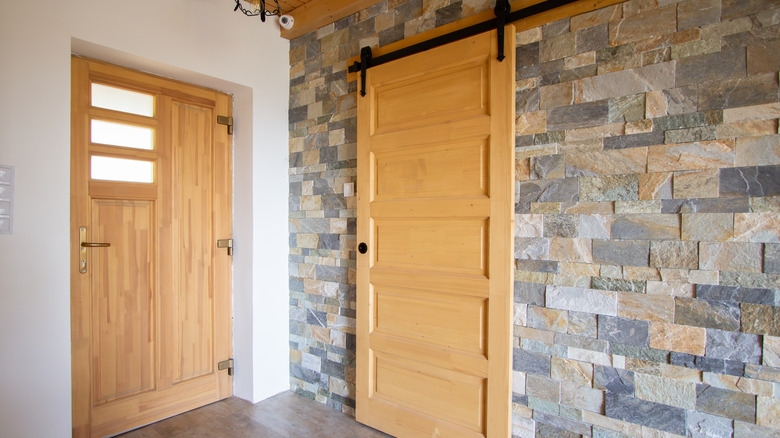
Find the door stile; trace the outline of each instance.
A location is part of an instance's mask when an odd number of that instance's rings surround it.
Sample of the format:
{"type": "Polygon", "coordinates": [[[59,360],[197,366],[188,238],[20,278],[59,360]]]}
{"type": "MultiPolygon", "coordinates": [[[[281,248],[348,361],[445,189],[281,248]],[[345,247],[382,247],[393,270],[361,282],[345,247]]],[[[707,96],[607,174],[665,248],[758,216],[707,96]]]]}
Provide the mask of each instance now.
{"type": "MultiPolygon", "coordinates": [[[[173,170],[172,136],[171,129],[162,129],[157,135],[159,143],[158,148],[158,169],[156,169],[159,180],[158,199],[160,200],[158,232],[158,299],[159,311],[156,315],[160,341],[157,348],[158,358],[158,390],[164,390],[170,388],[173,384],[173,357],[171,349],[162,347],[169,344],[168,340],[173,338],[175,327],[171,327],[177,319],[173,313],[173,304],[170,299],[171,294],[161,293],[166,290],[172,291],[176,288],[173,264],[170,255],[173,248],[173,213],[170,207],[173,202],[174,185],[172,176],[173,170]],[[164,319],[162,315],[172,315],[164,319]]],[[[160,95],[158,101],[159,118],[161,126],[170,127],[172,122],[171,117],[171,98],[166,95],[160,95]]]]}
{"type": "MultiPolygon", "coordinates": [[[[489,333],[487,355],[489,359],[487,413],[487,437],[511,436],[511,398],[513,295],[513,257],[489,257],[490,289],[489,311],[491,328],[500,327],[489,333]]],[[[497,46],[492,44],[490,77],[491,89],[491,107],[507,110],[491,114],[490,199],[514,199],[515,150],[514,146],[515,130],[514,116],[515,112],[515,56],[508,56],[501,62],[497,61],[497,46]]],[[[491,202],[490,221],[490,241],[491,253],[514,254],[514,205],[502,202],[491,202]]],[[[504,53],[515,53],[515,26],[506,25],[504,35],[504,53]]]]}
{"type": "MultiPolygon", "coordinates": [[[[88,116],[81,109],[88,105],[89,94],[83,88],[90,78],[87,66],[80,62],[71,62],[72,99],[71,104],[71,198],[70,202],[71,214],[70,230],[71,240],[71,327],[72,363],[90,363],[90,339],[91,327],[89,291],[89,285],[79,273],[79,261],[80,241],[78,228],[86,224],[89,216],[88,189],[86,179],[82,176],[87,174],[89,168],[87,148],[88,116]]],[[[73,436],[89,436],[91,420],[91,381],[90,368],[72,366],[71,371],[73,424],[72,429],[73,436]]]]}

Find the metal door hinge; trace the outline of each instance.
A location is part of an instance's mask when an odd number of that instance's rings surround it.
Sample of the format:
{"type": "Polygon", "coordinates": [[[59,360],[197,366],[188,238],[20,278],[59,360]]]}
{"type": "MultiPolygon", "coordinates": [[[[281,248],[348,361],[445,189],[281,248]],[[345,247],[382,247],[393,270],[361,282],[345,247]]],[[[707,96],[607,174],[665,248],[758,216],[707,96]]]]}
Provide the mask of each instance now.
{"type": "Polygon", "coordinates": [[[233,239],[219,239],[217,242],[217,247],[220,248],[227,248],[227,255],[232,256],[233,254],[233,239]]]}
{"type": "Polygon", "coordinates": [[[228,135],[232,135],[233,133],[233,117],[223,116],[217,116],[217,123],[222,125],[226,125],[227,127],[227,131],[228,135]]]}
{"type": "Polygon", "coordinates": [[[227,360],[219,362],[218,365],[218,370],[223,370],[227,369],[228,371],[228,375],[231,376],[233,375],[234,363],[234,358],[233,360],[232,358],[227,360]]]}

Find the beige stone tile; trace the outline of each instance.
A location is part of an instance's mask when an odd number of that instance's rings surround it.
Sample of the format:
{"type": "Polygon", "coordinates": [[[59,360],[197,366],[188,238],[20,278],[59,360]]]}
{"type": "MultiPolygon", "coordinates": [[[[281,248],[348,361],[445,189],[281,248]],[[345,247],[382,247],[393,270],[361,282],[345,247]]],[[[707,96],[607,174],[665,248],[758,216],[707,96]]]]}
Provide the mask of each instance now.
{"type": "Polygon", "coordinates": [[[678,144],[661,145],[648,149],[648,172],[676,171],[706,169],[716,169],[734,165],[735,157],[735,146],[733,141],[727,140],[710,141],[678,144]]]}
{"type": "Polygon", "coordinates": [[[756,424],[780,431],[780,399],[759,396],[757,399],[756,414],[756,424]]]}
{"type": "Polygon", "coordinates": [[[775,119],[780,118],[780,103],[772,103],[766,104],[735,108],[730,108],[724,109],[723,113],[724,123],[728,124],[737,122],[754,120],[775,119]]]}
{"type": "Polygon", "coordinates": [[[593,364],[569,359],[553,357],[551,360],[551,376],[553,379],[570,382],[583,386],[592,387],[593,381],[593,364]]]}
{"type": "Polygon", "coordinates": [[[684,326],[673,324],[651,322],[649,330],[650,334],[649,347],[659,349],[668,350],[697,355],[705,355],[706,335],[705,329],[701,328],[684,326]]]}
{"type": "Polygon", "coordinates": [[[670,296],[640,294],[628,292],[618,292],[618,316],[626,318],[660,322],[666,322],[670,323],[674,321],[674,313],[675,309],[674,298],[670,296]]]}
{"type": "MultiPolygon", "coordinates": [[[[719,139],[731,139],[743,137],[750,137],[777,134],[778,124],[775,118],[770,120],[747,120],[716,126],[716,137],[719,139]]],[[[737,165],[741,165],[739,162],[739,155],[738,153],[737,165]]]]}
{"type": "Polygon", "coordinates": [[[717,169],[709,169],[707,170],[702,170],[674,172],[673,187],[673,199],[679,199],[702,198],[716,198],[719,194],[719,174],[717,169]]]}

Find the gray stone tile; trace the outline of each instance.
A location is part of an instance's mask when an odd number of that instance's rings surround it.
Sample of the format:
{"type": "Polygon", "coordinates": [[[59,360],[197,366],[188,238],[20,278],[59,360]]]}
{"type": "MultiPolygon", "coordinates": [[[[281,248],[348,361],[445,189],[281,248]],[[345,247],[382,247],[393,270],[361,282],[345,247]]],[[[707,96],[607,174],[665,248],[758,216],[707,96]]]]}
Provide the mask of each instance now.
{"type": "Polygon", "coordinates": [[[686,411],[683,409],[652,402],[637,399],[625,395],[608,392],[606,394],[606,416],[612,418],[661,430],[681,435],[686,435],[686,411]]]}
{"type": "Polygon", "coordinates": [[[723,123],[723,110],[711,110],[701,112],[678,114],[653,119],[653,130],[658,131],[662,131],[715,125],[723,123]]]}
{"type": "Polygon", "coordinates": [[[719,190],[720,196],[774,196],[780,194],[780,166],[758,166],[752,167],[724,168],[719,170],[720,185],[719,190]]]}
{"type": "Polygon", "coordinates": [[[761,340],[760,335],[710,329],[706,331],[706,357],[710,358],[741,361],[742,363],[761,364],[762,353],[761,340]]]}
{"type": "Polygon", "coordinates": [[[741,377],[744,375],[745,365],[741,362],[737,360],[731,360],[715,359],[696,355],[693,368],[703,371],[721,374],[741,377]]]}
{"type": "Polygon", "coordinates": [[[607,175],[591,177],[583,177],[579,179],[580,185],[580,195],[579,197],[581,201],[625,201],[638,200],[639,180],[638,174],[626,174],[624,175],[607,175]]]}
{"type": "Polygon", "coordinates": [[[519,188],[519,203],[542,202],[575,202],[579,200],[579,187],[577,178],[562,178],[560,179],[525,181],[520,183],[519,188]]]}
{"type": "Polygon", "coordinates": [[[738,331],[740,328],[740,309],[738,304],[734,302],[708,300],[680,297],[675,297],[675,323],[685,325],[717,329],[731,331],[738,331]]]}
{"type": "Polygon", "coordinates": [[[561,83],[574,81],[580,79],[594,76],[598,73],[598,68],[596,64],[590,64],[581,67],[575,68],[561,72],[559,78],[561,83]]]}
{"type": "MultiPolygon", "coordinates": [[[[573,433],[577,435],[581,435],[590,436],[592,433],[592,426],[586,423],[579,421],[563,418],[559,416],[552,415],[541,412],[535,412],[533,418],[537,423],[547,425],[573,433]]],[[[561,436],[558,432],[555,437],[561,436]]]]}
{"type": "Polygon", "coordinates": [[[647,346],[649,342],[649,323],[646,321],[634,320],[623,318],[598,315],[598,338],[606,341],[641,346],[647,346]]]}
{"type": "Polygon", "coordinates": [[[642,93],[649,91],[669,89],[674,87],[674,63],[669,62],[613,72],[582,80],[579,84],[582,102],[590,102],[642,93]]]}
{"type": "Polygon", "coordinates": [[[756,396],[750,394],[713,387],[706,384],[698,384],[696,388],[697,397],[696,402],[696,410],[703,412],[747,422],[751,423],[755,423],[756,417],[756,396]]]}
{"type": "MultiPolygon", "coordinates": [[[[535,438],[578,438],[583,435],[580,434],[565,430],[550,424],[540,422],[535,424],[535,438]]],[[[540,415],[544,415],[544,411],[539,409],[540,415]]]]}
{"type": "Polygon", "coordinates": [[[771,73],[752,76],[746,78],[700,85],[698,89],[698,110],[704,110],[741,107],[776,102],[780,99],[778,87],[778,78],[776,74],[771,73]]]}
{"type": "Polygon", "coordinates": [[[461,19],[462,17],[461,6],[460,2],[456,2],[452,4],[441,8],[436,10],[435,14],[436,18],[435,26],[439,27],[461,19]]]}
{"type": "Polygon", "coordinates": [[[540,56],[540,45],[537,41],[533,43],[517,46],[516,51],[516,63],[518,67],[530,66],[531,65],[539,64],[540,56]]]}
{"type": "Polygon", "coordinates": [[[669,362],[670,364],[689,368],[695,368],[695,360],[697,356],[692,354],[676,352],[671,352],[669,362]]]}
{"type": "Polygon", "coordinates": [[[379,45],[384,46],[404,39],[405,35],[405,27],[404,22],[396,25],[389,28],[383,30],[379,32],[379,45]]]}
{"type": "Polygon", "coordinates": [[[771,289],[749,288],[714,285],[697,285],[696,290],[696,295],[698,298],[712,300],[722,300],[778,306],[777,299],[777,291],[771,289]]]}
{"type": "Polygon", "coordinates": [[[343,267],[322,265],[316,265],[316,279],[335,282],[340,283],[348,283],[348,268],[343,267]]]}
{"type": "Polygon", "coordinates": [[[754,14],[771,9],[776,8],[778,4],[773,0],[722,0],[722,20],[724,21],[735,18],[754,14]]]}
{"type": "Polygon", "coordinates": [[[717,137],[716,126],[706,126],[704,127],[700,127],[676,130],[672,130],[664,132],[664,144],[672,144],[694,142],[715,140],[717,137]]]}
{"type": "Polygon", "coordinates": [[[521,260],[545,260],[549,259],[550,246],[549,245],[549,239],[543,238],[515,238],[515,258],[521,260]]]}
{"type": "MultiPolygon", "coordinates": [[[[560,154],[558,155],[548,155],[531,158],[530,171],[531,179],[543,179],[560,178],[564,176],[564,155],[560,154]]],[[[554,142],[562,141],[562,135],[560,140],[555,140],[554,142]]]]}
{"type": "Polygon", "coordinates": [[[660,145],[664,144],[665,138],[664,133],[660,131],[652,131],[654,132],[618,136],[608,137],[604,138],[604,149],[619,149],[639,147],[660,145]]]}
{"type": "Polygon", "coordinates": [[[764,273],[780,273],[780,244],[770,243],[764,244],[764,273]]]}
{"type": "Polygon", "coordinates": [[[529,112],[538,111],[540,102],[539,99],[539,88],[532,88],[530,89],[516,91],[516,112],[519,114],[529,112]]]}
{"type": "MultiPolygon", "coordinates": [[[[534,144],[537,145],[550,144],[563,142],[565,139],[565,131],[550,131],[542,133],[534,134],[534,144]]],[[[557,156],[562,158],[562,156],[558,155],[557,156]]]]}
{"type": "Polygon", "coordinates": [[[678,30],[682,30],[699,27],[720,21],[721,15],[721,0],[692,0],[690,1],[682,2],[678,6],[678,30]]]}
{"type": "Polygon", "coordinates": [[[544,216],[544,237],[574,238],[578,236],[579,216],[577,215],[561,214],[550,214],[544,216]]]}
{"type": "Polygon", "coordinates": [[[593,262],[610,265],[649,266],[648,262],[649,258],[649,241],[608,240],[599,240],[592,241],[593,262]]]}
{"type": "Polygon", "coordinates": [[[548,110],[547,119],[547,126],[550,131],[572,129],[602,125],[608,123],[609,111],[609,107],[607,101],[592,102],[561,107],[552,108],[548,110]]]}
{"type": "Polygon", "coordinates": [[[648,361],[662,363],[667,363],[669,358],[670,352],[642,346],[612,342],[609,347],[609,353],[640,359],[648,361]]]}
{"type": "Polygon", "coordinates": [[[645,118],[645,93],[636,94],[609,99],[608,123],[614,123],[628,122],[641,120],[645,118]]]}
{"type": "Polygon", "coordinates": [[[601,390],[605,390],[615,394],[619,394],[633,397],[635,389],[634,382],[634,372],[602,365],[594,365],[594,373],[593,388],[601,390]]]}
{"type": "Polygon", "coordinates": [[[518,371],[549,376],[551,367],[551,357],[546,355],[539,354],[526,351],[520,348],[513,348],[513,370],[518,371]]]}
{"type": "Polygon", "coordinates": [[[594,51],[609,47],[609,40],[608,23],[604,23],[583,29],[576,32],[576,53],[579,54],[587,52],[594,51]]]}
{"type": "Polygon", "coordinates": [[[746,74],[746,49],[737,48],[729,50],[690,57],[676,61],[676,86],[698,85],[703,83],[729,80],[743,78],[746,74]]]}
{"type": "Polygon", "coordinates": [[[559,273],[559,262],[555,261],[535,260],[516,260],[515,266],[517,270],[524,271],[534,272],[555,273],[559,273]]]}
{"type": "Polygon", "coordinates": [[[565,18],[563,19],[557,20],[546,24],[542,26],[543,39],[548,39],[560,35],[564,34],[569,32],[570,28],[570,18],[565,18]]]}
{"type": "Polygon", "coordinates": [[[660,214],[647,214],[645,215],[617,215],[612,225],[611,234],[614,239],[629,240],[660,240],[669,239],[674,240],[680,238],[680,219],[678,215],[660,214]]]}
{"type": "MultiPolygon", "coordinates": [[[[567,334],[560,333],[556,333],[555,338],[555,343],[558,345],[593,351],[604,353],[608,353],[609,346],[608,342],[590,337],[567,334]]],[[[592,315],[595,321],[595,315],[592,315]]],[[[570,314],[575,312],[569,311],[570,314]]],[[[594,330],[596,326],[594,323],[594,330]]]]}
{"type": "Polygon", "coordinates": [[[514,282],[514,301],[519,303],[532,304],[537,306],[544,307],[545,303],[545,285],[540,283],[520,282],[514,282]]]}
{"type": "Polygon", "coordinates": [[[692,438],[727,437],[732,436],[734,431],[732,419],[722,417],[694,411],[687,414],[686,425],[688,435],[692,438]]]}

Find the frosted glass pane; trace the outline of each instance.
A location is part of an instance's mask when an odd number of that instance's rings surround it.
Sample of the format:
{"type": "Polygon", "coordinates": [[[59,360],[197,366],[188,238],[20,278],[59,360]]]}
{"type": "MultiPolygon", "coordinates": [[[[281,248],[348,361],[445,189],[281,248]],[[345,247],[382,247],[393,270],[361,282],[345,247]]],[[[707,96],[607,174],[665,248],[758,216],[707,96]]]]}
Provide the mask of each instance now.
{"type": "Polygon", "coordinates": [[[154,96],[146,94],[127,90],[94,83],[92,85],[92,106],[151,117],[154,115],[154,96]]]}
{"type": "Polygon", "coordinates": [[[142,127],[98,120],[91,120],[91,142],[96,143],[141,149],[152,150],[154,133],[152,128],[142,127]]]}
{"type": "Polygon", "coordinates": [[[151,183],[154,182],[154,166],[153,162],[147,161],[133,160],[116,158],[99,156],[91,156],[91,178],[97,180],[121,181],[126,182],[151,183]]]}

